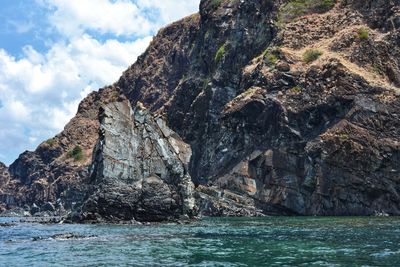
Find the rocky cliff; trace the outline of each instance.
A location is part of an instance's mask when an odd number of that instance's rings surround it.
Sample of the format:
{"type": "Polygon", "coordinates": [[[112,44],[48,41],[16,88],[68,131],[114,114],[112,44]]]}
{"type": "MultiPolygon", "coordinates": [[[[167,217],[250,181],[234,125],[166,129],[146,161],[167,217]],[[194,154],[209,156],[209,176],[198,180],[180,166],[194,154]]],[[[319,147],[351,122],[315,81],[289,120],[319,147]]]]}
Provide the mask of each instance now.
{"type": "Polygon", "coordinates": [[[115,220],[162,220],[175,218],[185,214],[192,215],[194,210],[206,215],[255,215],[268,214],[347,215],[400,214],[400,1],[320,0],[288,1],[253,0],[249,1],[201,0],[199,13],[172,24],[161,30],[148,48],[114,85],[91,94],[82,102],[76,115],[61,134],[39,146],[35,152],[26,152],[6,171],[11,177],[0,179],[3,196],[10,195],[14,197],[7,205],[16,205],[61,201],[68,207],[81,209],[81,218],[115,220]],[[192,193],[191,181],[197,187],[192,193]],[[123,98],[127,98],[134,110],[129,105],[123,98]],[[192,197],[197,198],[195,208],[192,197]]]}
{"type": "Polygon", "coordinates": [[[194,187],[187,169],[191,154],[190,147],[186,144],[169,128],[161,117],[153,118],[145,108],[139,104],[133,111],[128,100],[122,100],[108,104],[101,109],[100,118],[101,123],[99,140],[94,151],[93,162],[91,169],[91,181],[94,191],[83,205],[82,214],[84,221],[120,220],[159,221],[173,220],[184,215],[188,217],[194,214],[194,199],[193,195],[194,187]]]}

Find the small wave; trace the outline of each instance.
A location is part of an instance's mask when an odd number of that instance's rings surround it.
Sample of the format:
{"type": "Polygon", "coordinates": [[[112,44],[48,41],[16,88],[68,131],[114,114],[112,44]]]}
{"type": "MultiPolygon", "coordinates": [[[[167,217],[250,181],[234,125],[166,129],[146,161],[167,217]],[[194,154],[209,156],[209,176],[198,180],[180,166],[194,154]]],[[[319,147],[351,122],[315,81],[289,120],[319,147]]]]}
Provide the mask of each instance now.
{"type": "Polygon", "coordinates": [[[388,249],[386,249],[383,251],[371,254],[369,255],[374,257],[381,258],[386,257],[398,254],[400,253],[400,251],[392,251],[388,249]]]}
{"type": "Polygon", "coordinates": [[[51,240],[61,240],[59,241],[68,240],[80,240],[97,238],[97,236],[95,235],[86,236],[72,233],[64,233],[62,234],[56,234],[51,236],[45,237],[40,236],[38,237],[34,237],[33,236],[32,241],[51,240]]]}

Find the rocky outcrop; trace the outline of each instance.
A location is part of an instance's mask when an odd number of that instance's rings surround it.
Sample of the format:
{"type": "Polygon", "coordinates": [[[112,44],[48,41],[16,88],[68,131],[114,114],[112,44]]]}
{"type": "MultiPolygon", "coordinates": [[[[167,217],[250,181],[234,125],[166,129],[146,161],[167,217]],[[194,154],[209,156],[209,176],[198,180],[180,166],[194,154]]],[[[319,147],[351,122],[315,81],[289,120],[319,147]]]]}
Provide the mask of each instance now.
{"type": "Polygon", "coordinates": [[[125,72],[116,84],[88,96],[81,104],[77,114],[60,135],[40,145],[35,152],[26,152],[9,168],[10,180],[2,191],[8,193],[8,202],[16,205],[62,201],[67,208],[79,208],[79,219],[88,221],[171,220],[185,214],[195,214],[194,195],[199,214],[215,216],[258,216],[264,214],[346,215],[400,214],[400,124],[400,0],[363,1],[359,0],[331,1],[221,1],[201,0],[199,13],[172,24],[161,30],[144,54],[125,72]],[[78,145],[82,148],[85,160],[69,157],[78,145]]]}
{"type": "Polygon", "coordinates": [[[9,183],[10,177],[7,166],[1,162],[0,163],[0,212],[4,211],[6,209],[6,205],[8,201],[6,199],[7,197],[4,192],[9,183]]]}
{"type": "Polygon", "coordinates": [[[121,100],[102,107],[100,115],[100,137],[95,149],[91,171],[91,182],[94,187],[94,191],[82,207],[82,220],[87,221],[127,221],[131,220],[146,221],[161,221],[172,220],[184,215],[188,218],[194,214],[194,202],[193,193],[194,187],[187,169],[191,154],[191,149],[177,134],[167,127],[162,117],[153,118],[146,109],[139,104],[133,111],[128,100],[121,100]]]}
{"type": "Polygon", "coordinates": [[[114,100],[119,94],[115,87],[110,86],[90,94],[80,103],[77,115],[67,124],[62,132],[53,138],[45,141],[33,152],[27,151],[21,154],[17,160],[9,166],[9,172],[11,179],[6,187],[0,187],[3,192],[3,197],[2,202],[7,204],[11,208],[18,206],[22,207],[24,204],[41,206],[49,201],[58,207],[60,205],[70,210],[74,206],[80,206],[88,189],[88,167],[91,163],[91,158],[93,149],[98,139],[98,114],[100,106],[114,100]],[[75,147],[79,147],[82,151],[80,157],[74,158],[71,152],[75,147]]]}
{"type": "Polygon", "coordinates": [[[0,190],[5,187],[8,183],[10,178],[9,175],[8,169],[6,165],[1,162],[0,163],[0,190]]]}

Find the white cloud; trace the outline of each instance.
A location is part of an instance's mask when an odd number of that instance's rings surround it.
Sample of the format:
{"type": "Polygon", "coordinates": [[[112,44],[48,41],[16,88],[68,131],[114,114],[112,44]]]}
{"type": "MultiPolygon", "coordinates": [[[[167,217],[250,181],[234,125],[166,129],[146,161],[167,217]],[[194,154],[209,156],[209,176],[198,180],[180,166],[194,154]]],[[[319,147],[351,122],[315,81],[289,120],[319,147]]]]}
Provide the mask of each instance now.
{"type": "Polygon", "coordinates": [[[142,9],[146,8],[159,10],[160,17],[156,23],[157,28],[158,28],[166,23],[172,22],[182,18],[183,17],[189,15],[198,11],[199,1],[197,0],[188,0],[184,1],[180,0],[138,0],[137,2],[138,6],[142,9]],[[162,23],[160,26],[160,22],[162,23]]]}
{"type": "MultiPolygon", "coordinates": [[[[14,157],[25,149],[33,149],[42,141],[62,130],[65,125],[75,114],[80,100],[92,91],[116,81],[121,74],[137,57],[147,46],[152,37],[148,37],[131,42],[121,43],[115,40],[109,40],[103,43],[99,42],[88,35],[84,35],[79,38],[75,38],[65,45],[61,43],[55,45],[47,52],[42,54],[30,47],[24,49],[26,57],[21,59],[17,59],[11,56],[5,51],[0,49],[0,100],[3,107],[0,107],[0,151],[4,154],[12,152],[14,157]],[[10,143],[10,139],[19,141],[10,143]],[[4,125],[11,129],[6,130],[4,125]]],[[[12,159],[1,158],[8,163],[12,159]]]]}
{"type": "Polygon", "coordinates": [[[79,0],[47,0],[45,3],[57,9],[51,17],[51,20],[61,33],[62,32],[70,36],[78,34],[86,29],[98,30],[101,33],[111,33],[117,35],[122,35],[128,32],[129,33],[148,34],[151,29],[150,23],[142,16],[138,7],[132,2],[124,0],[119,0],[112,2],[105,0],[87,0],[83,1],[79,0]]]}
{"type": "Polygon", "coordinates": [[[15,32],[20,33],[26,33],[31,30],[34,26],[32,22],[28,21],[27,22],[22,21],[8,20],[7,23],[10,24],[15,32]]]}
{"type": "Polygon", "coordinates": [[[136,1],[122,0],[116,0],[112,1],[106,0],[42,0],[41,3],[56,10],[50,17],[51,22],[56,26],[59,31],[68,36],[75,36],[87,30],[93,30],[102,34],[109,33],[118,36],[140,35],[145,36],[151,34],[161,26],[197,11],[200,0],[188,0],[184,1],[178,0],[140,0],[136,1]],[[154,18],[148,13],[157,13],[156,18],[154,18]]]}
{"type": "Polygon", "coordinates": [[[24,122],[26,122],[29,116],[29,110],[21,101],[17,100],[12,100],[8,102],[4,112],[5,115],[8,116],[14,120],[24,122]]]}
{"type": "Polygon", "coordinates": [[[121,74],[145,49],[151,40],[151,36],[157,28],[196,11],[200,0],[177,1],[173,0],[148,0],[129,1],[125,0],[36,0],[40,5],[48,7],[48,29],[41,31],[53,34],[45,41],[50,45],[47,51],[38,51],[29,44],[22,48],[22,56],[14,57],[0,47],[0,161],[10,164],[18,154],[27,149],[32,150],[40,143],[60,131],[76,112],[78,105],[82,98],[92,91],[116,81],[121,74]],[[132,40],[123,39],[118,36],[133,36],[132,40]]]}

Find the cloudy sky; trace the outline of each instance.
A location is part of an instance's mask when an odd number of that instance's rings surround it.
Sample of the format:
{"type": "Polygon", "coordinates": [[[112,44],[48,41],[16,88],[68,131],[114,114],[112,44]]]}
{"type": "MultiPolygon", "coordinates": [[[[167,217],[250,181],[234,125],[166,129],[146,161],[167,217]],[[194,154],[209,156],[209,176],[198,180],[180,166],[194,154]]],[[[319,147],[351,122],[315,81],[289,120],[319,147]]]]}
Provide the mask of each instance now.
{"type": "Polygon", "coordinates": [[[33,150],[37,145],[61,131],[63,127],[76,112],[79,101],[90,92],[117,80],[123,71],[136,60],[137,56],[143,52],[159,28],[184,16],[197,12],[200,0],[30,0],[0,0],[0,74],[0,161],[9,164],[21,153],[26,150],[33,150]]]}

